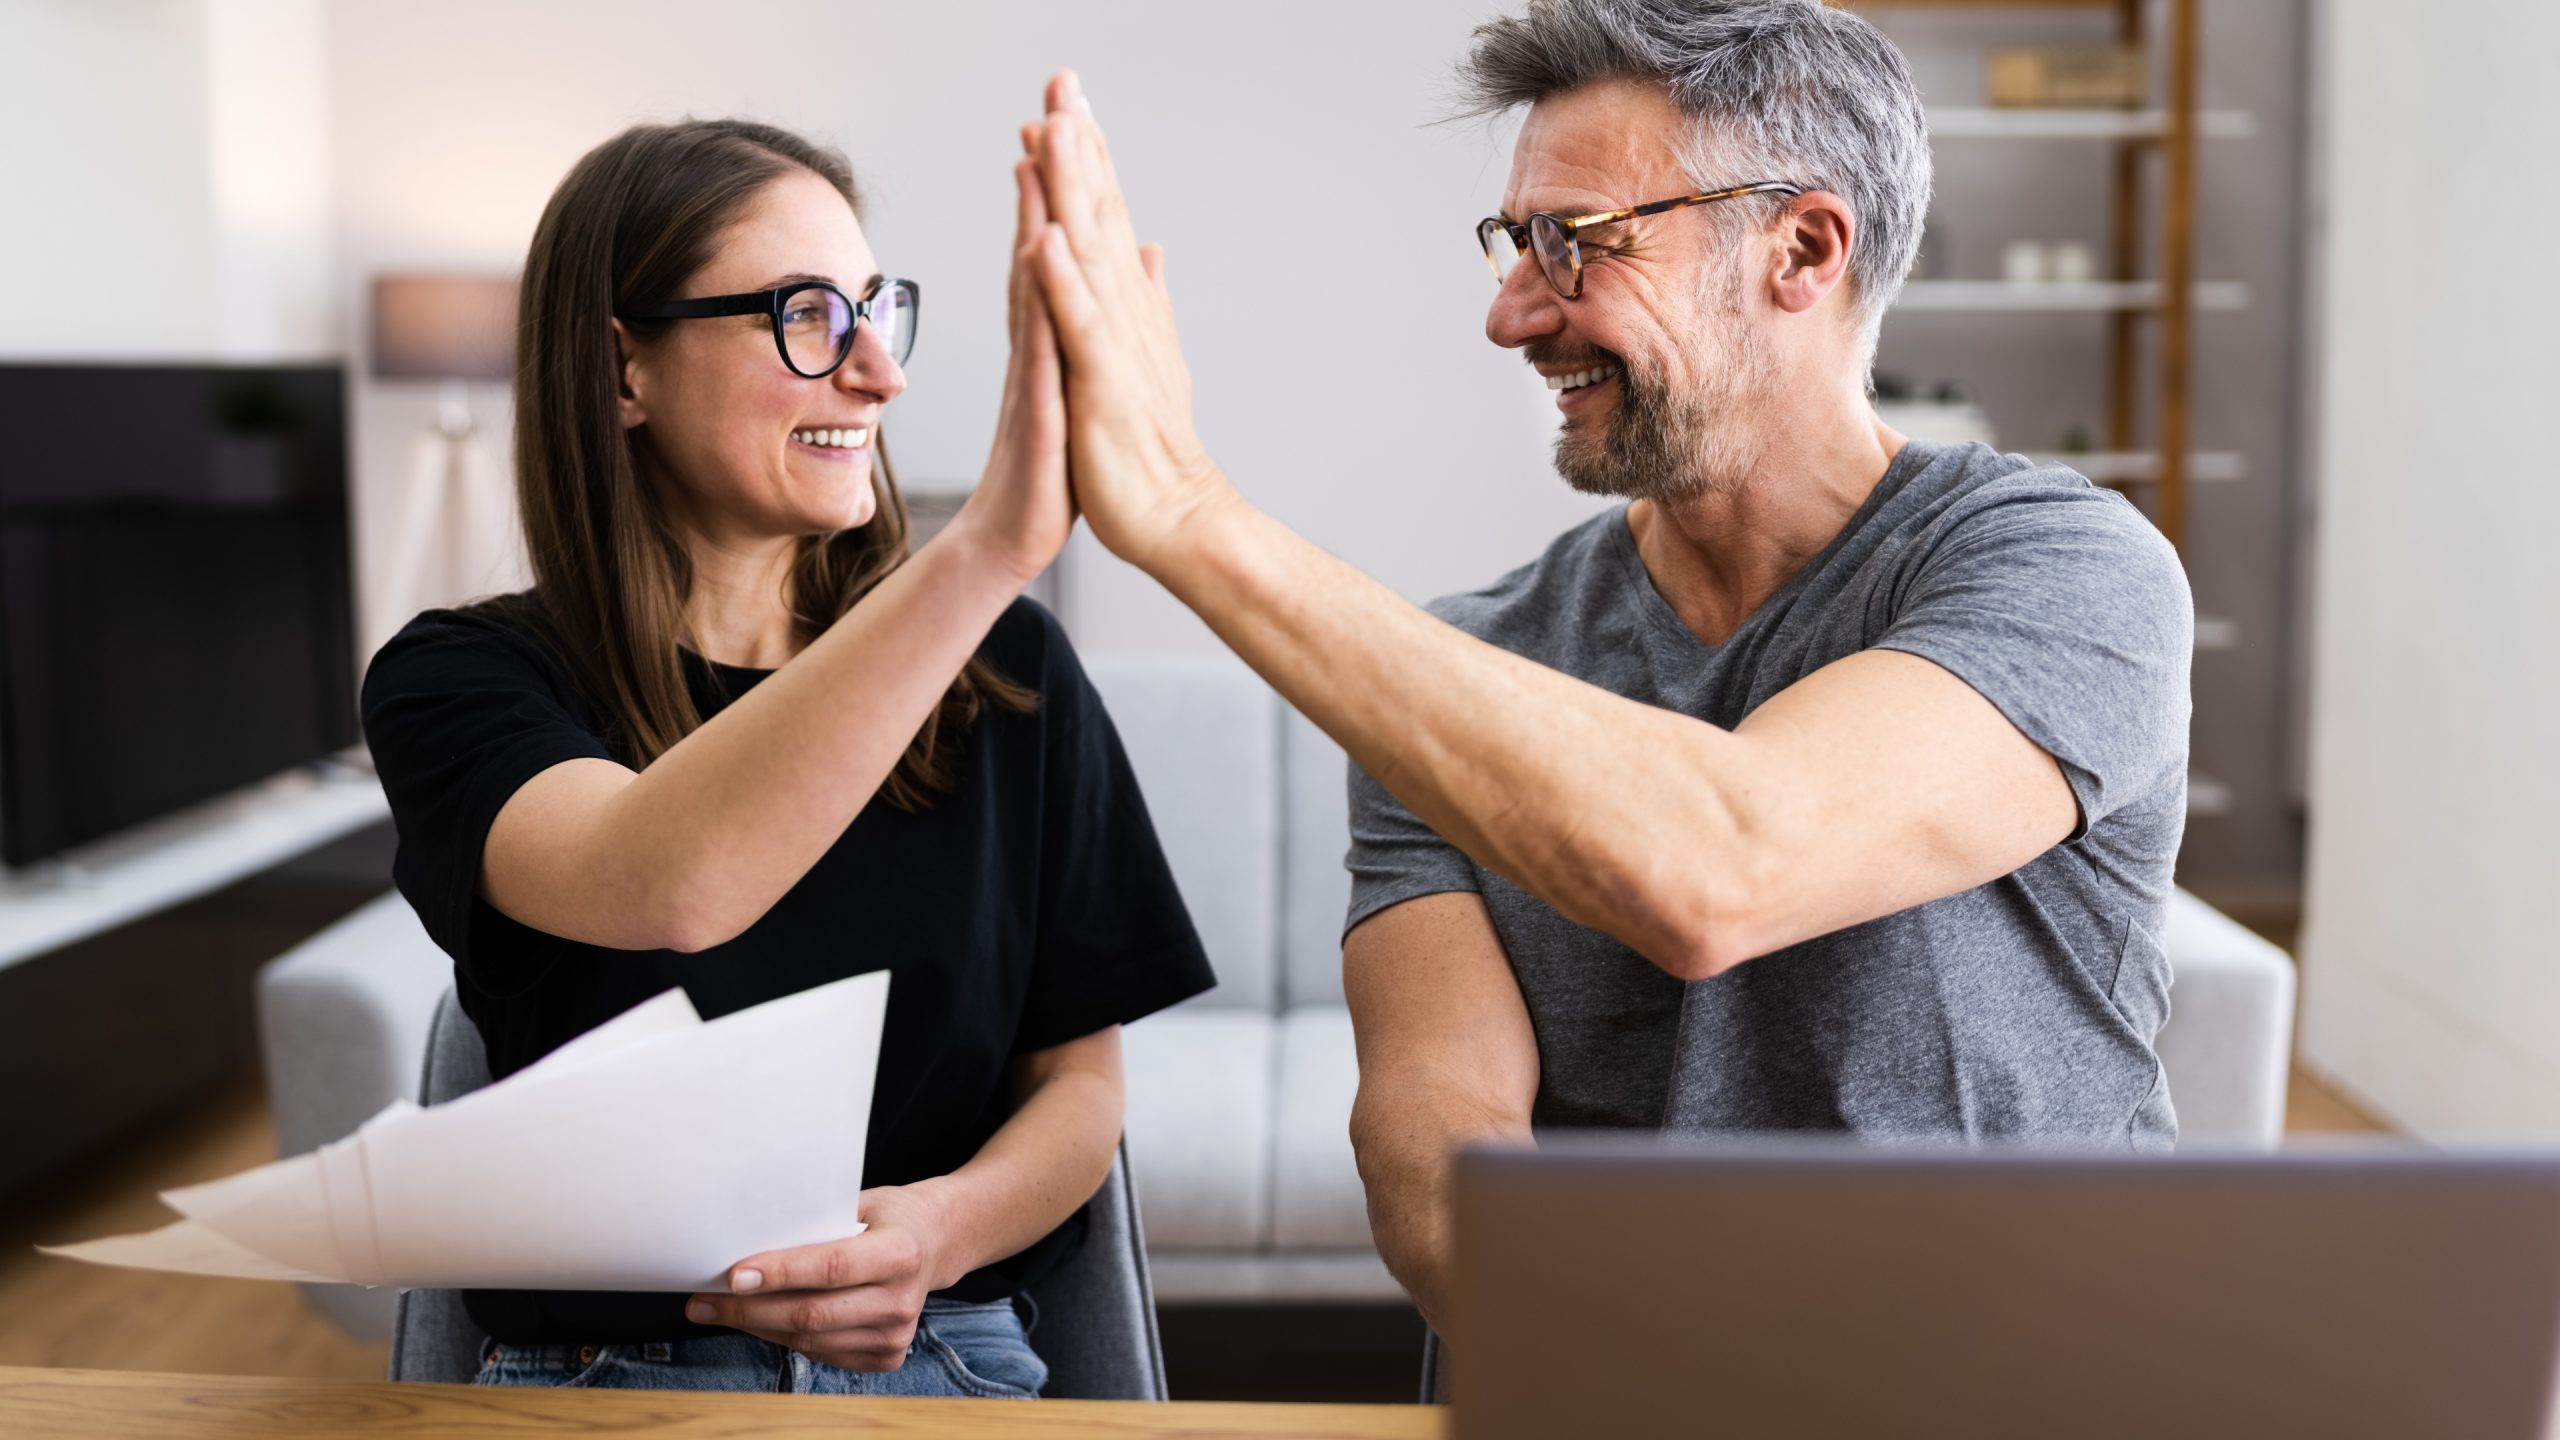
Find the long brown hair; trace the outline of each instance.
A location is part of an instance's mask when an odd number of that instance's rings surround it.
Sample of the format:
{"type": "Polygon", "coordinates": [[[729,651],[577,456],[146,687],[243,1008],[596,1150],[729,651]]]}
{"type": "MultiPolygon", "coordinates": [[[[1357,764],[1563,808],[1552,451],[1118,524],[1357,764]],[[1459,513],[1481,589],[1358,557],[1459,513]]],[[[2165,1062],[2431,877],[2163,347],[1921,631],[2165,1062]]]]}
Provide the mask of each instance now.
{"type": "MultiPolygon", "coordinates": [[[[825,178],[858,213],[861,200],[844,156],[771,125],[723,118],[635,126],[587,153],[551,196],[532,240],[520,290],[515,440],[518,498],[541,625],[603,717],[609,742],[635,770],[647,765],[703,723],[686,683],[680,649],[691,637],[685,609],[694,574],[642,442],[618,422],[619,359],[609,317],[670,300],[710,259],[719,237],[764,186],[797,169],[825,178]]],[[[793,619],[803,644],[814,638],[908,558],[908,513],[883,451],[875,449],[873,519],[853,529],[802,538],[789,576],[793,619]]],[[[958,741],[988,702],[1027,712],[1037,697],[972,656],[914,738],[881,791],[898,808],[914,810],[954,779],[958,741]]],[[[669,322],[623,322],[645,339],[669,322]]]]}

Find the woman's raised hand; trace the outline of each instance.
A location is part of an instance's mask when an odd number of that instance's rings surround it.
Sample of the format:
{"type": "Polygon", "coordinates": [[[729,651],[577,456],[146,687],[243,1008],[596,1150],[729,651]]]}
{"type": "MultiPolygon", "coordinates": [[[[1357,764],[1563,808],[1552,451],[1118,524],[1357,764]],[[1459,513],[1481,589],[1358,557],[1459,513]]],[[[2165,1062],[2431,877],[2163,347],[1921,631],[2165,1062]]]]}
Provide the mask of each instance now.
{"type": "Polygon", "coordinates": [[[1138,244],[1105,141],[1072,71],[1050,80],[1044,119],[1025,128],[1025,146],[1036,157],[1047,209],[1036,253],[1036,273],[1065,358],[1070,462],[1076,501],[1099,540],[1121,557],[1150,570],[1193,522],[1238,499],[1200,445],[1191,422],[1191,385],[1163,276],[1162,250],[1138,244]]]}
{"type": "Polygon", "coordinates": [[[1008,315],[1011,350],[995,439],[983,478],[952,525],[964,533],[978,533],[1000,560],[1026,583],[1058,555],[1076,519],[1075,501],[1067,483],[1067,416],[1057,340],[1034,268],[1048,220],[1044,187],[1031,159],[1016,164],[1017,226],[1008,290],[1008,315]]]}

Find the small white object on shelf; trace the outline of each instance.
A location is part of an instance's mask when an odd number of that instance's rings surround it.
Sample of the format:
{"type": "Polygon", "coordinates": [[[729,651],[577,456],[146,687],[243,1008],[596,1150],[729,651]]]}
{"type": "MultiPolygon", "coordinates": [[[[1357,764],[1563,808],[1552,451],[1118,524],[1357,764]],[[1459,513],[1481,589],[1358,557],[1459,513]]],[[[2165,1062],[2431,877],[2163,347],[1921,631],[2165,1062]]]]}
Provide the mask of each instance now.
{"type": "Polygon", "coordinates": [[[389,817],[388,804],[372,772],[334,765],[290,772],[75,850],[60,859],[0,877],[0,969],[223,887],[389,817]]]}
{"type": "Polygon", "coordinates": [[[2054,279],[2051,252],[2043,242],[2029,239],[2007,241],[2001,251],[2001,274],[2003,282],[2012,285],[2038,285],[2054,279]]]}
{"type": "MultiPolygon", "coordinates": [[[[1894,306],[1901,310],[1974,311],[2100,311],[2157,309],[2161,304],[2163,287],[2156,281],[2021,284],[1995,280],[1909,281],[1894,306]]],[[[2241,282],[2198,282],[2190,290],[2195,310],[2239,310],[2251,303],[2248,286],[2241,282]]]]}

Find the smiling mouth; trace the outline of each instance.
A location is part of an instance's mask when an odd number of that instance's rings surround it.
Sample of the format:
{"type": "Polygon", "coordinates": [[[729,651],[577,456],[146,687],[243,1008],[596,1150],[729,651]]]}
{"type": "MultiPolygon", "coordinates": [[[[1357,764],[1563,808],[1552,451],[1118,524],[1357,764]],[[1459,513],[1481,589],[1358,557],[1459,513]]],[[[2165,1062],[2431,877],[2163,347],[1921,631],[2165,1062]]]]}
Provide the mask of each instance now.
{"type": "Polygon", "coordinates": [[[867,445],[871,432],[869,427],[805,429],[792,431],[789,437],[796,442],[822,449],[853,450],[867,445]]]}
{"type": "Polygon", "coordinates": [[[1584,388],[1617,375],[1618,367],[1606,364],[1581,371],[1545,377],[1547,388],[1553,391],[1570,391],[1584,388]]]}

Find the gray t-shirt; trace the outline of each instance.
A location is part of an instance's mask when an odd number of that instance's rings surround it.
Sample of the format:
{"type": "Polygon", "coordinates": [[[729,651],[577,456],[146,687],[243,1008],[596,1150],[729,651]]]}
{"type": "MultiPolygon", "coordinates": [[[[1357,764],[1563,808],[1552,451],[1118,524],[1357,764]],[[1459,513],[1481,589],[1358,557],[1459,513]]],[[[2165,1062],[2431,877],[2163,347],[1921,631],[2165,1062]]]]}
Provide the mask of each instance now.
{"type": "Polygon", "coordinates": [[[1525,998],[1541,1058],[1537,1126],[1659,1128],[1670,1131],[1845,1130],[1878,1136],[2039,1137],[2167,1149],[2177,1125],[2152,1040],[2166,1016],[2169,969],[2158,936],[2184,820],[2193,606],[2176,552],[2126,500],[2072,473],[1985,448],[1908,444],[1846,527],[1720,646],[1704,645],[1651,585],[1620,507],[1566,532],[1537,560],[1481,590],[1436,601],[1432,612],[1481,639],[1624,696],[1731,729],[1767,699],[1830,662],[1873,647],[1920,655],[1967,682],[2061,764],[2081,811],[2070,837],[2003,879],[1756,958],[1710,980],[1681,983],[1605,934],[1578,925],[1457,851],[1354,765],[1351,772],[1353,896],[1346,929],[1387,907],[1435,892],[1481,892],[1525,998]]]}

